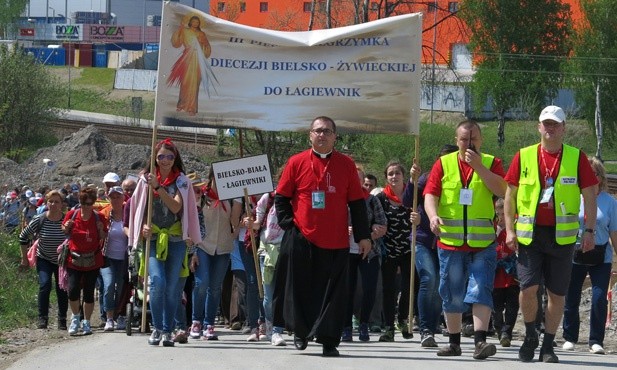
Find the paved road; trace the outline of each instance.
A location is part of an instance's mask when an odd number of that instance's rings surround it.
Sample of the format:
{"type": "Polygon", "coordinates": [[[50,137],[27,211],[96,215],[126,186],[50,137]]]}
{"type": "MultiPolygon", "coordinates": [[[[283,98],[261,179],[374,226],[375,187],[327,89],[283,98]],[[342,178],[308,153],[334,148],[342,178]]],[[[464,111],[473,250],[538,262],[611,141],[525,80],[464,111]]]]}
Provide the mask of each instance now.
{"type": "MultiPolygon", "coordinates": [[[[418,337],[406,342],[397,335],[397,343],[381,343],[374,341],[367,343],[356,342],[342,344],[339,348],[341,354],[340,358],[322,358],[320,345],[311,342],[305,351],[299,351],[294,348],[288,336],[288,347],[273,347],[268,342],[246,343],[246,335],[220,329],[220,341],[208,342],[200,340],[190,340],[188,344],[178,345],[174,348],[154,347],[147,345],[147,335],[135,334],[130,337],[121,332],[107,333],[97,331],[92,336],[73,338],[61,344],[39,348],[13,364],[9,369],[60,369],[64,370],[79,369],[175,369],[283,369],[287,370],[304,369],[380,369],[413,369],[421,366],[425,369],[472,369],[476,370],[485,369],[495,370],[502,369],[579,369],[583,368],[617,368],[617,355],[593,355],[588,353],[556,351],[561,364],[523,363],[517,361],[519,342],[515,341],[513,347],[507,348],[498,347],[497,355],[487,360],[480,361],[472,359],[473,343],[470,338],[463,338],[463,356],[447,358],[436,357],[434,349],[424,349],[420,347],[418,337]]],[[[448,338],[437,336],[438,343],[446,343],[448,338]]]]}

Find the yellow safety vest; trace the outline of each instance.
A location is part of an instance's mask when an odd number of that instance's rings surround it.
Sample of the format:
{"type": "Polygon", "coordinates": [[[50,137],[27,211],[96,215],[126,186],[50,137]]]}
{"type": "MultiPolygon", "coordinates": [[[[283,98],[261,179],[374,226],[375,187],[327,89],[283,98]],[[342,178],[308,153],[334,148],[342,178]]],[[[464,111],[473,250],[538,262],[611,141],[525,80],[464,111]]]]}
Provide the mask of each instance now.
{"type": "MultiPolygon", "coordinates": [[[[458,161],[458,151],[443,156],[440,158],[444,174],[442,181],[442,190],[437,213],[444,223],[440,228],[440,241],[446,245],[455,246],[462,246],[465,242],[471,247],[484,248],[490,245],[496,238],[493,220],[495,213],[492,193],[474,170],[467,188],[473,192],[471,205],[460,205],[460,196],[462,184],[458,161]]],[[[494,160],[494,156],[482,153],[482,162],[485,167],[490,168],[494,160]]]]}
{"type": "MultiPolygon", "coordinates": [[[[554,180],[554,190],[553,197],[556,222],[556,241],[560,246],[575,243],[579,227],[580,191],[578,183],[578,166],[580,151],[573,147],[563,144],[561,162],[554,180]]],[[[537,208],[540,199],[542,184],[540,180],[540,173],[538,153],[538,144],[520,149],[520,165],[519,186],[517,192],[517,209],[518,217],[515,225],[518,243],[528,245],[532,242],[537,208]]]]}

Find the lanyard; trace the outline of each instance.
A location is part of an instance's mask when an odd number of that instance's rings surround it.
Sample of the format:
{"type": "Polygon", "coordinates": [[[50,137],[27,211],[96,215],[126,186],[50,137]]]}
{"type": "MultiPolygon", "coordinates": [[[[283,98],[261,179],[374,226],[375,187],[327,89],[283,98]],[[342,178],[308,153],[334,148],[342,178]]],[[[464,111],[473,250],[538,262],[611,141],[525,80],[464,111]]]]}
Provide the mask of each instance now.
{"type": "Polygon", "coordinates": [[[463,185],[464,188],[468,188],[469,183],[474,172],[473,168],[472,168],[469,166],[471,169],[471,170],[466,177],[465,174],[465,172],[462,165],[462,161],[461,159],[457,157],[458,161],[457,162],[462,179],[464,180],[463,185]]]}
{"type": "Polygon", "coordinates": [[[561,147],[557,154],[557,158],[555,160],[551,169],[549,170],[547,164],[546,166],[545,151],[543,148],[540,148],[541,154],[542,163],[545,169],[545,186],[548,185],[549,187],[553,186],[554,179],[553,178],[553,173],[555,170],[558,163],[560,163],[561,157],[561,147]]]}
{"type": "Polygon", "coordinates": [[[311,167],[312,171],[316,178],[317,179],[316,190],[319,190],[319,186],[323,179],[328,169],[330,162],[331,157],[329,158],[324,168],[322,173],[320,174],[315,173],[315,168],[313,160],[315,155],[312,153],[310,153],[311,157],[311,167]]]}

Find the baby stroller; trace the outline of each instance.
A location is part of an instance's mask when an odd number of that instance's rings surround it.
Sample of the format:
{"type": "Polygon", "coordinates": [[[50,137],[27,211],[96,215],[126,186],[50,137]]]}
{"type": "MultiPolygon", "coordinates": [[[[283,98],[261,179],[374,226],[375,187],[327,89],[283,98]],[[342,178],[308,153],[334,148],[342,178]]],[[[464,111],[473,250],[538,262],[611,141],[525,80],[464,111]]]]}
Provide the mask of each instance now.
{"type": "Polygon", "coordinates": [[[129,280],[130,298],[126,308],[126,335],[131,336],[134,330],[139,333],[150,333],[151,314],[146,305],[146,327],[141,329],[142,313],[144,309],[144,299],[143,282],[139,275],[141,263],[143,263],[143,250],[139,247],[132,249],[129,255],[129,265],[128,269],[129,273],[129,280]]]}

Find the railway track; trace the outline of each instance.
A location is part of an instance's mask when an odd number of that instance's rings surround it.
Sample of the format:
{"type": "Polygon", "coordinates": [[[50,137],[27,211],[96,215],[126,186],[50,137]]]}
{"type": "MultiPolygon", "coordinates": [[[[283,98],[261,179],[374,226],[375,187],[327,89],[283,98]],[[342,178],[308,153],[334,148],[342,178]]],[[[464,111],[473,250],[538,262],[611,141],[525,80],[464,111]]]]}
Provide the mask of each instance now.
{"type": "MultiPolygon", "coordinates": [[[[69,131],[77,131],[87,126],[92,125],[96,126],[101,133],[108,135],[116,135],[120,134],[125,137],[139,139],[151,139],[152,135],[152,129],[147,127],[95,122],[90,122],[62,119],[57,119],[51,123],[52,128],[63,129],[69,131]]],[[[217,145],[217,139],[216,135],[187,132],[169,129],[158,127],[158,135],[162,137],[168,137],[177,142],[181,142],[194,144],[213,145],[217,145]]]]}

